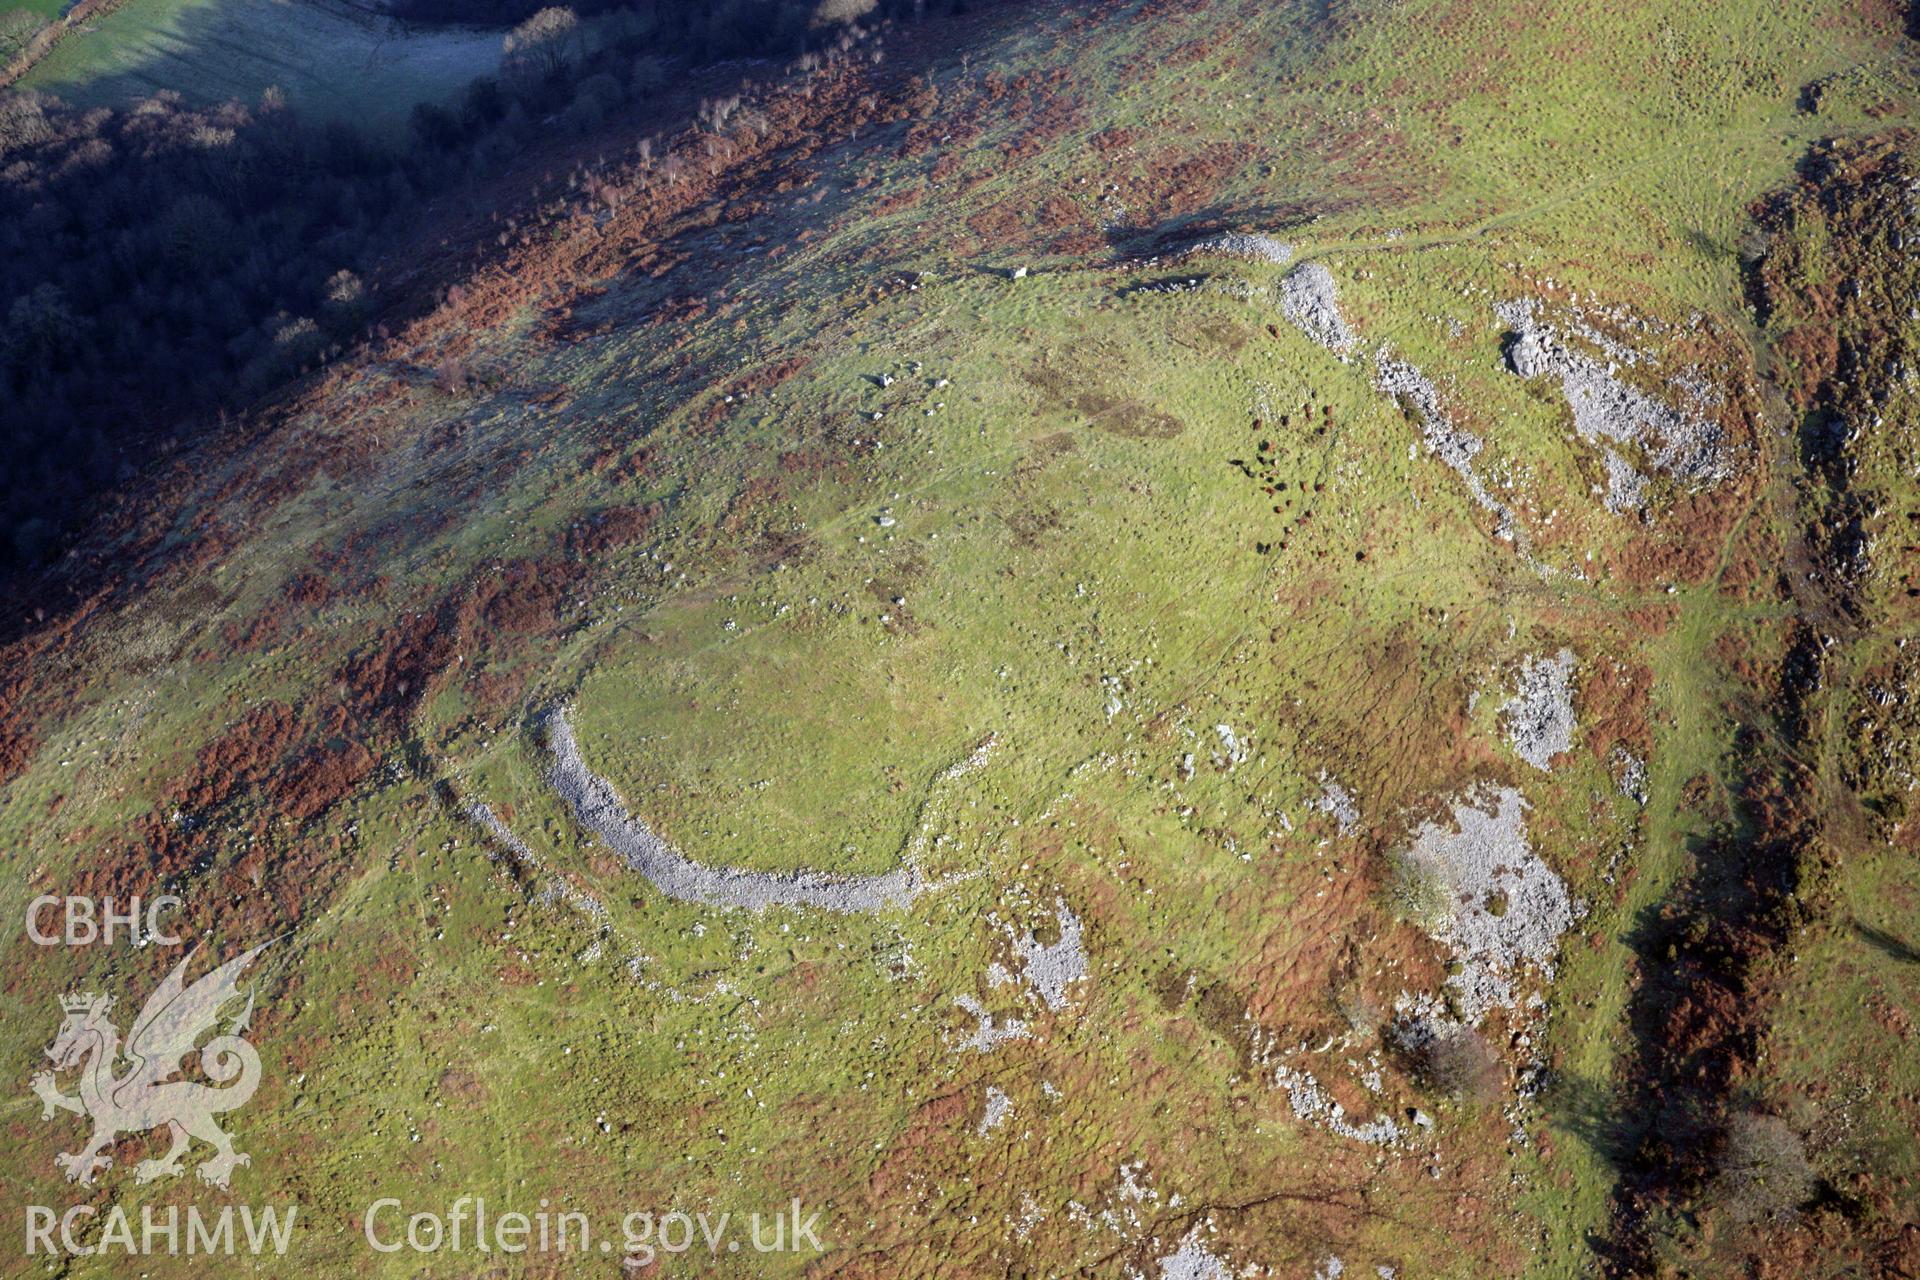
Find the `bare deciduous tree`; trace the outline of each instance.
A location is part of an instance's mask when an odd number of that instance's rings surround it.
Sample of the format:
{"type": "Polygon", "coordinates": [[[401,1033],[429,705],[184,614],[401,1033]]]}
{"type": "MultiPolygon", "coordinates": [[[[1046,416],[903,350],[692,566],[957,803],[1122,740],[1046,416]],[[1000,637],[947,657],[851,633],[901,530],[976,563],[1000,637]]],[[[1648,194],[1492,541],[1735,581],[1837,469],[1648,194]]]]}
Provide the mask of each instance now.
{"type": "Polygon", "coordinates": [[[507,67],[546,77],[557,77],[569,66],[575,55],[578,39],[579,21],[573,9],[562,6],[549,6],[536,12],[511,30],[502,41],[507,67]]]}
{"type": "Polygon", "coordinates": [[[1789,1212],[1813,1196],[1817,1176],[1808,1161],[1801,1138],[1784,1118],[1753,1112],[1735,1114],[1728,1126],[1718,1172],[1709,1193],[1735,1219],[1743,1222],[1770,1218],[1789,1212]]]}
{"type": "Polygon", "coordinates": [[[0,65],[6,64],[22,52],[46,25],[38,16],[25,10],[15,10],[0,15],[0,65]]]}
{"type": "Polygon", "coordinates": [[[724,130],[728,121],[741,105],[741,98],[736,95],[713,99],[702,99],[698,111],[698,118],[701,123],[716,133],[724,130]]]}
{"type": "Polygon", "coordinates": [[[44,100],[34,91],[0,94],[0,155],[13,148],[31,146],[50,138],[54,132],[48,122],[44,100]]]}
{"type": "Polygon", "coordinates": [[[1416,1081],[1424,1087],[1454,1100],[1472,1103],[1484,1103],[1498,1097],[1501,1089],[1501,1063],[1483,1037],[1470,1026],[1442,1028],[1430,1037],[1406,1049],[1407,1064],[1416,1081]]]}

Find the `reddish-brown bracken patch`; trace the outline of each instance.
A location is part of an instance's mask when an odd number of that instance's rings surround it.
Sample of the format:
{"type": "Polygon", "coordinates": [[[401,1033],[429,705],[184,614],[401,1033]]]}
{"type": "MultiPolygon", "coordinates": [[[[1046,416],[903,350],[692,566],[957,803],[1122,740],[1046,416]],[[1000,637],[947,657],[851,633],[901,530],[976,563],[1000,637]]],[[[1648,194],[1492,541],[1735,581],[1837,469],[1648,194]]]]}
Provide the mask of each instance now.
{"type": "Polygon", "coordinates": [[[603,508],[573,525],[569,532],[567,542],[569,552],[575,557],[592,556],[630,546],[642,540],[658,521],[663,509],[656,502],[642,505],[627,504],[603,508]]]}
{"type": "Polygon", "coordinates": [[[1643,664],[1625,662],[1605,652],[1590,658],[1578,686],[1576,712],[1588,750],[1600,761],[1607,761],[1617,746],[1624,747],[1644,759],[1652,747],[1648,713],[1653,680],[1651,669],[1643,664]]]}

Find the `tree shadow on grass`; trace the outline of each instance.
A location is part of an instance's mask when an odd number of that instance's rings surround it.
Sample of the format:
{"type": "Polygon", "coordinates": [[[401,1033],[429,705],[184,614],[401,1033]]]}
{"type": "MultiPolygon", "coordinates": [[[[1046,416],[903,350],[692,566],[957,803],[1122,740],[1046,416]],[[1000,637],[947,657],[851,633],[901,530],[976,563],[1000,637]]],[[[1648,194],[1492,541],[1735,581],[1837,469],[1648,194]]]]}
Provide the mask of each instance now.
{"type": "Polygon", "coordinates": [[[1257,233],[1281,239],[1345,205],[1293,201],[1237,205],[1216,203],[1151,224],[1119,223],[1103,227],[1103,233],[1116,263],[1156,258],[1179,252],[1206,238],[1230,232],[1257,233]]]}
{"type": "Polygon", "coordinates": [[[1540,1100],[1553,1128],[1572,1134],[1617,1177],[1634,1151],[1638,1141],[1637,1127],[1628,1122],[1621,1093],[1612,1081],[1571,1075],[1555,1075],[1548,1081],[1540,1100]]]}
{"type": "Polygon", "coordinates": [[[1891,958],[1902,963],[1920,965],[1920,951],[1894,935],[1876,927],[1865,924],[1856,918],[1851,923],[1855,935],[1870,946],[1891,958]]]}

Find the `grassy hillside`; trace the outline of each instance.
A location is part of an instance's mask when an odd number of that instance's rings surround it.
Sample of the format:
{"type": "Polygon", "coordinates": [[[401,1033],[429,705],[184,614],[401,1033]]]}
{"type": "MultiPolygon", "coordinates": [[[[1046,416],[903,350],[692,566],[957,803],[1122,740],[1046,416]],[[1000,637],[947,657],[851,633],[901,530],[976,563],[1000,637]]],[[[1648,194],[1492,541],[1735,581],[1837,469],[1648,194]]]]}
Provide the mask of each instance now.
{"type": "MultiPolygon", "coordinates": [[[[441,1212],[458,1195],[592,1213],[820,1208],[824,1254],[685,1254],[667,1274],[896,1276],[1822,1274],[1912,1261],[1915,1126],[1902,1039],[1916,1003],[1905,727],[1876,691],[1905,681],[1907,508],[1906,390],[1905,250],[1883,247],[1905,161],[1877,160],[1879,206],[1807,156],[1902,151],[1914,55],[1894,6],[1419,3],[1021,6],[891,28],[816,66],[766,72],[725,125],[691,128],[644,161],[622,135],[582,143],[565,206],[488,224],[471,273],[430,316],[313,377],[256,426],[197,450],[98,548],[117,576],[11,653],[1,838],[27,874],[0,892],[15,919],[36,893],[174,891],[223,957],[273,935],[252,1024],[266,1076],[230,1129],[254,1158],[227,1194],[183,1180],[137,1187],[123,1152],[94,1199],[139,1204],[298,1203],[298,1243],[259,1273],[422,1275],[421,1257],[370,1251],[360,1216],[381,1195],[441,1212]],[[694,862],[748,872],[923,873],[930,889],[880,913],[736,909],[669,898],[624,863],[552,786],[542,719],[558,706],[629,813],[694,862]],[[1859,762],[1860,716],[1889,736],[1885,764],[1859,762]]],[[[42,949],[13,938],[1,1002],[13,1203],[75,1198],[50,1161],[82,1132],[26,1092],[67,990],[88,982],[135,1004],[179,953],[42,949]]],[[[503,1274],[605,1274],[610,1260],[502,1262],[503,1274]]],[[[480,1273],[497,1260],[439,1256],[434,1274],[480,1273]]]]}

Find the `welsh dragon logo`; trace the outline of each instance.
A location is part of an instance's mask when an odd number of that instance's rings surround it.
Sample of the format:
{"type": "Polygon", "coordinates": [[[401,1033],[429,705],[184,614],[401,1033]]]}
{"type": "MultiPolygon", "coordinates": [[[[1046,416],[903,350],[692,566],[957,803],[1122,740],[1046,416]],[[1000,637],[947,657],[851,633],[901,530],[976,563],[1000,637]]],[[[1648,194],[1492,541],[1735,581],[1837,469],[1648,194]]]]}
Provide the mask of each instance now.
{"type": "Polygon", "coordinates": [[[194,953],[189,953],[150,996],[132,1026],[123,1053],[119,1030],[108,1017],[114,999],[91,992],[59,997],[66,1019],[47,1053],[55,1069],[38,1073],[30,1083],[43,1103],[43,1120],[61,1110],[90,1117],[95,1128],[82,1149],[54,1157],[69,1181],[87,1185],[112,1162],[106,1152],[122,1134],[167,1128],[172,1145],[162,1158],[142,1160],[135,1168],[136,1181],[144,1183],[181,1174],[183,1157],[195,1137],[214,1147],[214,1154],[196,1169],[201,1180],[225,1189],[234,1168],[251,1163],[215,1121],[216,1115],[242,1107],[254,1094],[262,1074],[258,1053],[241,1034],[248,1028],[254,1001],[249,990],[245,1009],[200,1049],[199,1067],[215,1085],[176,1078],[202,1034],[217,1027],[221,1010],[239,997],[238,978],[265,944],[228,961],[188,986],[183,978],[194,953]],[[55,1074],[79,1068],[77,1098],[60,1093],[55,1074]],[[123,1056],[129,1065],[122,1075],[114,1073],[123,1056]]]}

